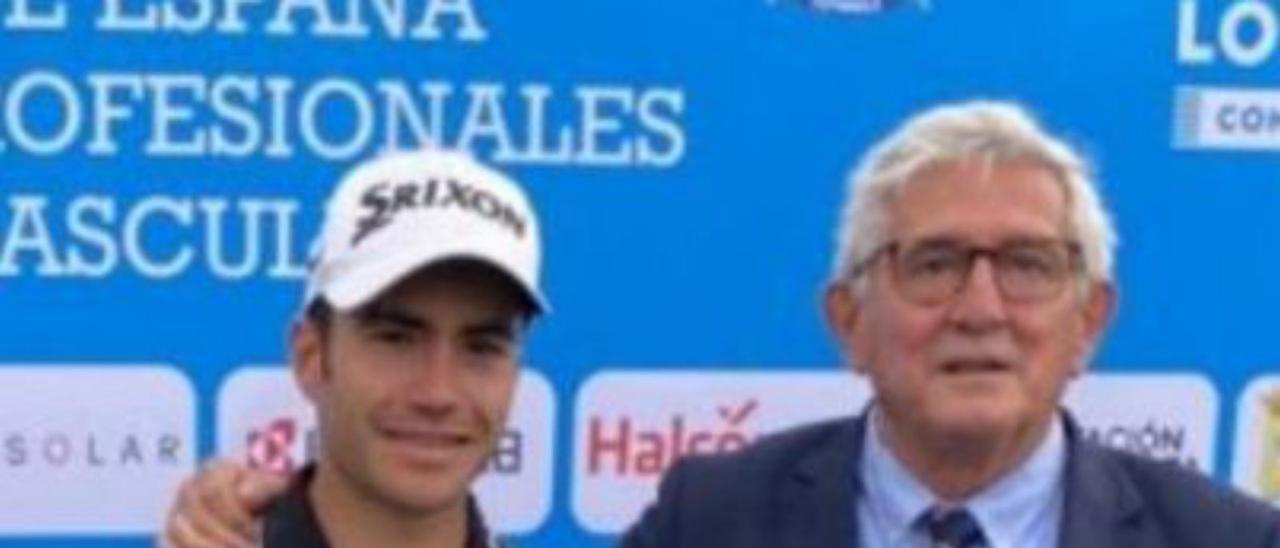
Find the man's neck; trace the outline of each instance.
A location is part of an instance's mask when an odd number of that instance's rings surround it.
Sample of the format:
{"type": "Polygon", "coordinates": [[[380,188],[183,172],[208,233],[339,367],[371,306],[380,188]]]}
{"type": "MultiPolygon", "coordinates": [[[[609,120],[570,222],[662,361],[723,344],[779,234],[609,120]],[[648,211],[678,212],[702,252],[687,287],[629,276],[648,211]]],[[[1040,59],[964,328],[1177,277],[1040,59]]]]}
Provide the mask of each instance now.
{"type": "Polygon", "coordinates": [[[921,433],[896,425],[884,413],[877,413],[879,419],[877,425],[887,448],[913,476],[944,502],[958,503],[971,497],[1009,473],[1028,458],[1044,438],[1053,419],[1007,432],[989,432],[981,436],[945,436],[921,433]]]}
{"type": "Polygon", "coordinates": [[[339,471],[319,463],[314,480],[307,494],[315,510],[318,521],[331,545],[336,547],[397,546],[420,548],[460,548],[465,545],[468,528],[467,501],[465,497],[448,506],[429,513],[420,513],[395,506],[391,503],[366,494],[343,477],[339,471]]]}

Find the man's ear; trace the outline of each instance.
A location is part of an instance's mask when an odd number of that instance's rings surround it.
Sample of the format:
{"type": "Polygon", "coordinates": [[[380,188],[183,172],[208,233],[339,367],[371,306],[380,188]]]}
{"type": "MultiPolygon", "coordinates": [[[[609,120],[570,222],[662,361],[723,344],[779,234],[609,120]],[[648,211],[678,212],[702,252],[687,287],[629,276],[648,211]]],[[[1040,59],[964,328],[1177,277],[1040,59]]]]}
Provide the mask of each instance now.
{"type": "Polygon", "coordinates": [[[1115,313],[1118,296],[1114,285],[1109,282],[1092,282],[1089,286],[1080,310],[1081,320],[1080,346],[1076,373],[1081,374],[1085,371],[1104,332],[1111,322],[1115,313]]]}
{"type": "Polygon", "coordinates": [[[826,288],[823,307],[826,323],[853,369],[860,373],[864,372],[862,364],[866,363],[866,347],[858,341],[864,309],[863,304],[855,293],[853,281],[847,280],[832,281],[826,288]]]}
{"type": "Polygon", "coordinates": [[[290,333],[291,368],[296,382],[303,394],[314,404],[321,388],[328,375],[325,353],[325,337],[324,328],[313,321],[304,318],[295,322],[290,333]]]}

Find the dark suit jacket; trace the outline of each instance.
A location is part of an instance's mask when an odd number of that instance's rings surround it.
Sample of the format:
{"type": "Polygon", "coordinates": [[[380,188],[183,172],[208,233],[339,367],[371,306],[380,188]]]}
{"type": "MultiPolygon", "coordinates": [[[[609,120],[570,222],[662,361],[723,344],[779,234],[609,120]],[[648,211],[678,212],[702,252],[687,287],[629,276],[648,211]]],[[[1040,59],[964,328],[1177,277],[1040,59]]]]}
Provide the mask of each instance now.
{"type": "MultiPolygon", "coordinates": [[[[856,494],[859,490],[857,475],[866,415],[802,427],[762,439],[745,450],[727,455],[690,457],[676,464],[663,478],[656,501],[624,537],[621,544],[625,548],[851,548],[857,538],[856,494]]],[[[1083,438],[1069,418],[1064,418],[1067,424],[1068,462],[1060,548],[1280,548],[1280,511],[1217,484],[1190,470],[1102,447],[1083,438]]]]}

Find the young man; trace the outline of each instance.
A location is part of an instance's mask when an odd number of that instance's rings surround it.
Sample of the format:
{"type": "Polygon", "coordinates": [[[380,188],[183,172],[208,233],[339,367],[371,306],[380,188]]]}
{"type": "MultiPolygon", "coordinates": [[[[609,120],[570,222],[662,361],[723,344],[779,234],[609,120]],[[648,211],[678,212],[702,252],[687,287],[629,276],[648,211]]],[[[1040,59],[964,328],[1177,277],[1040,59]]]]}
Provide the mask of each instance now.
{"type": "Polygon", "coordinates": [[[291,334],[292,369],[300,389],[315,406],[321,441],[320,457],[287,481],[228,465],[217,466],[183,486],[161,542],[169,546],[245,546],[260,542],[267,547],[379,546],[471,548],[493,545],[469,489],[504,428],[519,371],[522,337],[531,320],[547,308],[538,287],[541,250],[537,218],[523,192],[508,178],[460,154],[430,151],[386,155],[353,169],[331,196],[309,277],[301,315],[291,334]]]}

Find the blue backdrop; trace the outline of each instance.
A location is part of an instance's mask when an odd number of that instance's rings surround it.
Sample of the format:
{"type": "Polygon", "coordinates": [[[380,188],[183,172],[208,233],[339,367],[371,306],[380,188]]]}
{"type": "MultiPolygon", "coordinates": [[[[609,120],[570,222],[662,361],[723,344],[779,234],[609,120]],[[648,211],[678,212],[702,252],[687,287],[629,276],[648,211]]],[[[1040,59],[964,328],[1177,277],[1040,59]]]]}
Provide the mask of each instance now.
{"type": "MultiPolygon", "coordinates": [[[[180,3],[210,8],[213,20],[194,30],[163,29],[162,1],[74,2],[5,0],[0,35],[0,228],[0,362],[22,365],[156,363],[177,367],[195,388],[197,457],[214,453],[217,390],[228,374],[243,365],[283,361],[285,328],[302,291],[297,273],[329,186],[354,162],[392,143],[415,144],[413,121],[394,109],[398,89],[443,144],[470,148],[525,183],[544,218],[547,290],[556,310],[530,340],[529,358],[552,382],[558,401],[552,511],[542,528],[518,539],[527,546],[605,545],[607,538],[582,532],[569,509],[574,395],[589,375],[613,366],[659,369],[833,369],[840,361],[819,319],[817,300],[832,254],[832,235],[848,169],[867,145],[912,112],[939,101],[983,97],[1021,100],[1093,158],[1120,233],[1118,316],[1096,361],[1106,371],[1196,371],[1209,375],[1221,398],[1215,474],[1230,476],[1237,400],[1248,382],[1280,365],[1274,318],[1280,304],[1275,238],[1280,232],[1280,100],[1265,95],[1234,110],[1195,111],[1197,89],[1255,90],[1280,95],[1280,55],[1274,36],[1280,4],[1273,0],[1124,2],[812,2],[785,0],[472,2],[406,2],[402,38],[378,16],[373,1],[245,3],[237,21],[226,16],[234,1],[180,3]],[[232,263],[257,244],[258,262],[231,274],[208,266],[206,226],[221,212],[217,233],[232,263]],[[1253,144],[1214,146],[1209,121],[1253,144]],[[258,211],[260,225],[248,228],[245,211],[258,211]]],[[[142,536],[21,535],[0,543],[31,546],[146,546],[142,536]]],[[[22,504],[0,492],[0,513],[22,504]]]]}

